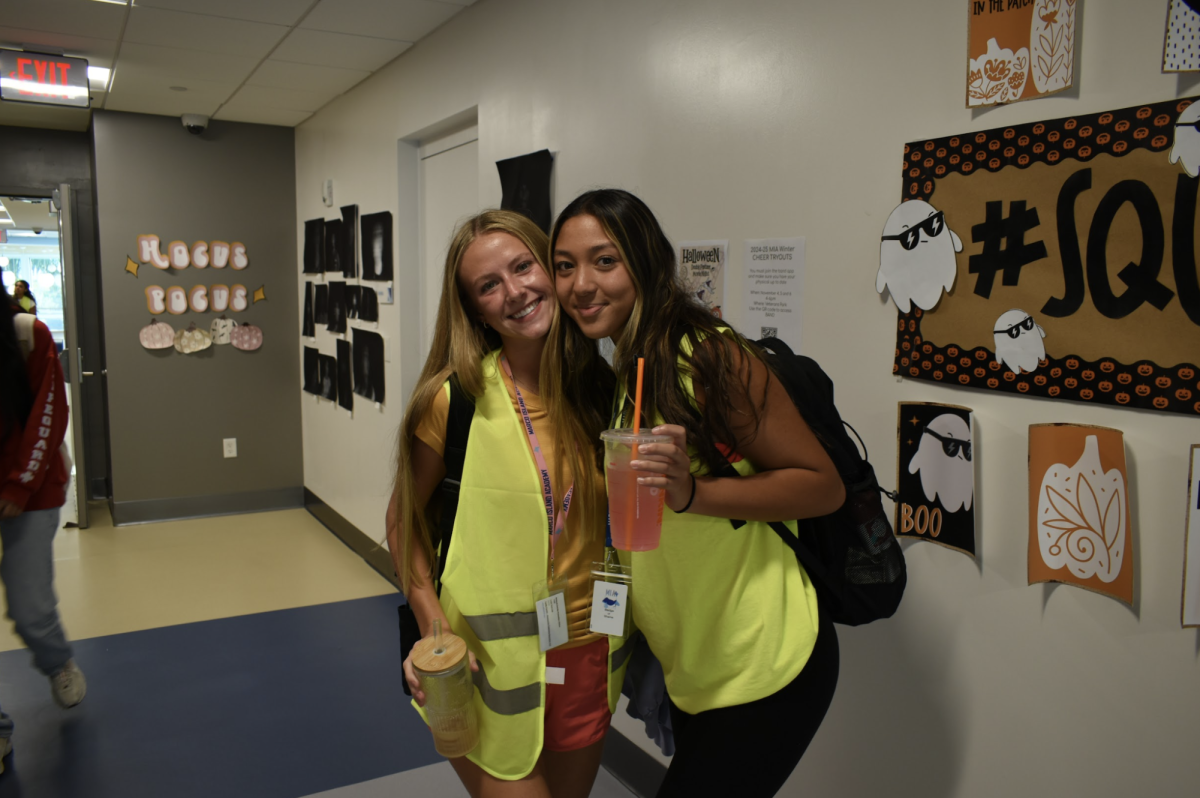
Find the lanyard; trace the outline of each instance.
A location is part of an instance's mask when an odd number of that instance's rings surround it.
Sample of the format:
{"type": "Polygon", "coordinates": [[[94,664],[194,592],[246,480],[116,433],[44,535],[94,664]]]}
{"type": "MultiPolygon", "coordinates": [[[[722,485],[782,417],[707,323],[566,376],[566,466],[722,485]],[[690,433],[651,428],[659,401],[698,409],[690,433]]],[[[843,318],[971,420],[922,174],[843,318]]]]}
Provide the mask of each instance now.
{"type": "Polygon", "coordinates": [[[549,468],[541,449],[529,412],[506,357],[501,355],[500,361],[506,373],[512,381],[524,425],[537,467],[540,471],[544,504],[547,516],[550,539],[550,551],[551,577],[553,577],[553,566],[556,540],[564,528],[569,511],[574,487],[573,482],[564,495],[561,511],[555,519],[554,504],[549,468]]]}

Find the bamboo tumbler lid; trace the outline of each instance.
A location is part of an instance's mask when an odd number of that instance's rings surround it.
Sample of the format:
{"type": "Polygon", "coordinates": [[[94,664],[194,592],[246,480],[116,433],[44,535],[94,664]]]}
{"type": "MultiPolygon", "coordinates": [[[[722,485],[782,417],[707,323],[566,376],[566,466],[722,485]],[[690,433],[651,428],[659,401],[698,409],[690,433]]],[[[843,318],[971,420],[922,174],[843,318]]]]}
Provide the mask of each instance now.
{"type": "Polygon", "coordinates": [[[463,639],[449,632],[442,632],[440,619],[434,621],[434,634],[417,642],[412,648],[412,662],[416,669],[428,674],[438,674],[454,668],[467,656],[467,646],[463,639]]]}

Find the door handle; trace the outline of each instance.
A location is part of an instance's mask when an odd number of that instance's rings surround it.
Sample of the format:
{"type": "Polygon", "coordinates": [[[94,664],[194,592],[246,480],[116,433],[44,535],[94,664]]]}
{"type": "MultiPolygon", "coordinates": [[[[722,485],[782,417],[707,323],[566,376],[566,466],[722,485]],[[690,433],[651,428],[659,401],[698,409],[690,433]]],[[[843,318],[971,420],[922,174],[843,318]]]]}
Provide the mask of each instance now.
{"type": "Polygon", "coordinates": [[[81,376],[86,377],[94,376],[94,372],[84,371],[83,368],[83,361],[82,348],[77,346],[77,360],[78,366],[77,371],[81,376]]]}

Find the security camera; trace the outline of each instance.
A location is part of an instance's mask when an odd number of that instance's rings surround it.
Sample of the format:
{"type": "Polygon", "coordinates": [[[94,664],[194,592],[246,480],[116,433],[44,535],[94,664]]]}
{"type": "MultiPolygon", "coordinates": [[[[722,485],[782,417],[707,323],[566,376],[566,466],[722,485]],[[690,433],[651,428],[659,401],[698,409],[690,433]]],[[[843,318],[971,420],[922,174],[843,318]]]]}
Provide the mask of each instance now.
{"type": "Polygon", "coordinates": [[[184,128],[190,133],[196,135],[202,134],[208,126],[209,118],[203,115],[197,114],[182,114],[181,119],[184,128]]]}

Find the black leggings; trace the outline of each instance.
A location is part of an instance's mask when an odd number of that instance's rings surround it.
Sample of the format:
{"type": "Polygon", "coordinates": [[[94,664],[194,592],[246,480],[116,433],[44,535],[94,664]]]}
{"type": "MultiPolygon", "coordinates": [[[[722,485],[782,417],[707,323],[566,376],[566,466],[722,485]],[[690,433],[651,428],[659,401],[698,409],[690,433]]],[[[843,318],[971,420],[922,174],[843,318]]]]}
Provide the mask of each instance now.
{"type": "Polygon", "coordinates": [[[820,726],[831,703],[838,679],[840,656],[837,636],[832,624],[822,612],[817,641],[807,664],[792,682],[774,694],[749,703],[692,714],[685,713],[672,702],[669,709],[677,750],[656,798],[695,798],[699,796],[735,796],[749,798],[774,796],[792,773],[820,726]]]}

